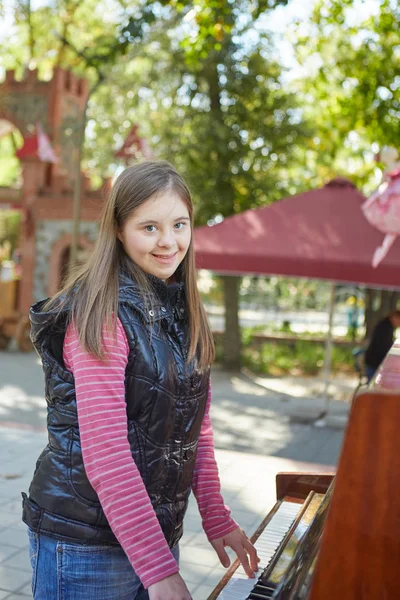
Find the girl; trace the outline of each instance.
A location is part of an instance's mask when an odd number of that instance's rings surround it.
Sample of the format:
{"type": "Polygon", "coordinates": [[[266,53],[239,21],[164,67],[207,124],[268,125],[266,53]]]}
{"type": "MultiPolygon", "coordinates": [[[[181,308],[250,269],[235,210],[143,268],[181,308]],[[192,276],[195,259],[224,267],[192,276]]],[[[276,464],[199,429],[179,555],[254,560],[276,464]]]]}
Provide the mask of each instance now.
{"type": "Polygon", "coordinates": [[[37,462],[28,497],[23,493],[23,518],[28,527],[33,575],[32,586],[35,600],[130,600],[146,598],[153,600],[188,600],[191,596],[178,570],[178,543],[182,533],[182,524],[191,489],[196,496],[205,532],[224,566],[230,565],[224,546],[233,547],[250,578],[258,568],[256,551],[224,505],[220,491],[209,412],[211,397],[209,380],[213,351],[212,337],[196,286],[192,236],[193,212],[189,190],[175,169],[168,162],[146,162],[126,169],[116,180],[104,209],[99,235],[91,258],[54,298],[31,307],[32,339],[42,361],[45,374],[49,442],[37,462]]]}

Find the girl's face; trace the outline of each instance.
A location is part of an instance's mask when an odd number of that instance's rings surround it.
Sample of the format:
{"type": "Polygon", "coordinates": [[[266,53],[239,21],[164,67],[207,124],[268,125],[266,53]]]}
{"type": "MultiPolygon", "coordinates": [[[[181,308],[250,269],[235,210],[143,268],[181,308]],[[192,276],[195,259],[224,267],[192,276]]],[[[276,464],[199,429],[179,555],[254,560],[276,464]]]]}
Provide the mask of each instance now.
{"type": "Polygon", "coordinates": [[[142,270],[165,281],[172,276],[186,255],[191,239],[191,227],[188,209],[183,200],[172,190],[165,190],[156,195],[152,196],[132,212],[131,216],[127,219],[118,234],[118,238],[122,243],[127,254],[142,270]]]}

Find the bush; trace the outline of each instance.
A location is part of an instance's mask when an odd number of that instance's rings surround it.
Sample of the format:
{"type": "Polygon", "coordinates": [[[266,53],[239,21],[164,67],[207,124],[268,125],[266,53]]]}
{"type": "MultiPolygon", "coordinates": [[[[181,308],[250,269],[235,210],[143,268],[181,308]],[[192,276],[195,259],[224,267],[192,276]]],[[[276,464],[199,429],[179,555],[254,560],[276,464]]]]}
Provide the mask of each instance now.
{"type": "MultiPolygon", "coordinates": [[[[244,347],[243,354],[243,364],[253,372],[259,374],[279,375],[288,374],[293,374],[316,375],[324,365],[325,348],[323,344],[317,344],[304,340],[299,340],[292,344],[287,344],[270,342],[266,343],[259,347],[254,346],[249,343],[244,347]]],[[[346,371],[353,370],[354,359],[353,358],[351,348],[334,347],[332,353],[332,371],[346,371]]]]}

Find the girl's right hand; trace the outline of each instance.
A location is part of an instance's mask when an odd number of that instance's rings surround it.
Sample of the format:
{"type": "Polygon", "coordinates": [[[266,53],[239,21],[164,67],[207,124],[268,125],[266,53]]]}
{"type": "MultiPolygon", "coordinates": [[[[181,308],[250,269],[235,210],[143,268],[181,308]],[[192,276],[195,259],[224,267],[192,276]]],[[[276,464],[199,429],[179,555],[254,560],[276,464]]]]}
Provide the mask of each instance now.
{"type": "Polygon", "coordinates": [[[192,600],[191,594],[190,594],[184,581],[178,572],[153,584],[148,587],[148,592],[150,600],[192,600]]]}

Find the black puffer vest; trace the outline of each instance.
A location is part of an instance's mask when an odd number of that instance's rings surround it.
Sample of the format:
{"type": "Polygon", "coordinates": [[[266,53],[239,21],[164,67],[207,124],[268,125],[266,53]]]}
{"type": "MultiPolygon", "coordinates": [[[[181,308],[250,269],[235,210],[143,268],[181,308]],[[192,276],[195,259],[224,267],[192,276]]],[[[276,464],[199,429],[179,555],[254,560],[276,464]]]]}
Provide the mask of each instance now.
{"type": "MultiPolygon", "coordinates": [[[[188,326],[183,284],[166,285],[154,277],[149,278],[155,291],[151,306],[146,307],[136,283],[126,276],[121,276],[119,303],[119,317],[125,330],[130,350],[125,376],[126,402],[129,440],[133,457],[138,467],[166,539],[171,548],[178,542],[182,534],[182,524],[190,492],[200,429],[206,406],[209,372],[199,372],[194,364],[186,365],[186,359],[188,326]]],[[[23,521],[34,530],[57,537],[88,543],[118,544],[103,512],[97,495],[86,477],[81,450],[73,375],[64,366],[62,354],[67,318],[67,311],[57,319],[51,312],[42,312],[43,301],[31,307],[32,340],[41,357],[45,375],[45,390],[48,409],[48,425],[49,443],[38,458],[28,497],[23,493],[23,521]]]]}

